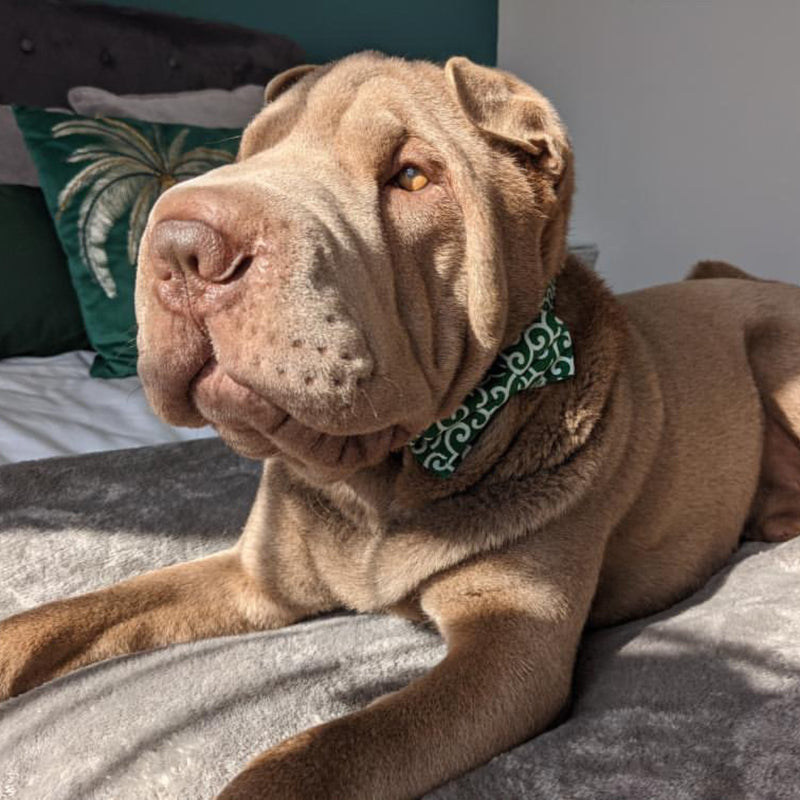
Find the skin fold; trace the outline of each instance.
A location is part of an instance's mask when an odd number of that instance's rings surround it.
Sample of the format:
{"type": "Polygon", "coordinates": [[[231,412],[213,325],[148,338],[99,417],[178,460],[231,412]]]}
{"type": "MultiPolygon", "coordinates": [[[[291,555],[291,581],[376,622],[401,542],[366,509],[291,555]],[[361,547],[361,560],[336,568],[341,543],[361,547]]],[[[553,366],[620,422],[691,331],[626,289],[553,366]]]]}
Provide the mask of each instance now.
{"type": "Polygon", "coordinates": [[[448,655],[428,675],[350,715],[303,732],[254,758],[218,797],[226,799],[414,798],[546,729],[568,701],[576,651],[585,625],[606,625],[663,609],[700,586],[733,552],[743,534],[777,542],[800,533],[800,288],[751,278],[722,262],[701,262],[684,282],[614,297],[598,276],[565,251],[574,169],[565,129],[547,99],[514,76],[455,57],[442,66],[364,53],[321,67],[300,67],[276,77],[267,88],[265,108],[245,130],[237,162],[173,187],[158,199],[141,244],[136,293],[141,375],[151,405],[166,421],[183,426],[212,423],[231,448],[265,463],[260,489],[239,542],[227,552],[146,574],[91,594],[50,603],[0,622],[0,700],[110,656],[208,637],[277,628],[325,611],[344,608],[400,614],[435,625],[448,644],[448,655]],[[405,445],[432,423],[451,414],[504,348],[536,317],[550,281],[556,280],[556,311],[571,331],[576,359],[575,378],[514,395],[447,481],[423,470],[405,445]]]}

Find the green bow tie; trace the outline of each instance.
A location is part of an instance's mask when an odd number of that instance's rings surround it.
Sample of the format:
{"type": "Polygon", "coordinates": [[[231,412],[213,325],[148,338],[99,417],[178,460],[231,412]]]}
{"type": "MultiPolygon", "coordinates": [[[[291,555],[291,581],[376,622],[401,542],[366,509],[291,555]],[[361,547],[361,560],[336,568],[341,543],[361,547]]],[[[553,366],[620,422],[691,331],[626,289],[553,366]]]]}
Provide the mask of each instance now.
{"type": "Polygon", "coordinates": [[[518,340],[499,354],[479,386],[470,393],[451,416],[432,425],[409,445],[417,461],[426,469],[443,478],[451,476],[495,415],[514,394],[529,388],[536,388],[572,377],[576,373],[571,336],[564,322],[554,314],[555,280],[548,285],[540,315],[520,336],[518,340]]]}

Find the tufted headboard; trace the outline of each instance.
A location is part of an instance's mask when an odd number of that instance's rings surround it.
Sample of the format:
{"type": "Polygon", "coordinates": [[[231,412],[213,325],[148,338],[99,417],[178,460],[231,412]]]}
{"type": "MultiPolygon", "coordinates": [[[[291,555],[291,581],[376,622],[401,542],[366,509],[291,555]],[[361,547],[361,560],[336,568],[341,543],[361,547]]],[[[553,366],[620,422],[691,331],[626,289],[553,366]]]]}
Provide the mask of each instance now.
{"type": "Polygon", "coordinates": [[[67,105],[66,90],[77,85],[93,85],[118,93],[155,93],[207,88],[230,88],[249,83],[264,84],[276,73],[306,60],[300,47],[288,38],[233,26],[184,18],[172,15],[66,0],[0,0],[0,104],[16,103],[43,107],[67,105]]]}

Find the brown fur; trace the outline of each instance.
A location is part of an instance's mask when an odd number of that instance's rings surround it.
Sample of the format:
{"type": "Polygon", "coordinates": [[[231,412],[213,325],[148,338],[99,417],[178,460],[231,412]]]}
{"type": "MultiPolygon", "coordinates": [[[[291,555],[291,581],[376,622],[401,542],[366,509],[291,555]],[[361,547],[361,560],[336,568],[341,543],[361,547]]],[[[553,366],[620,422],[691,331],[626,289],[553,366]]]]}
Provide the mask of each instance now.
{"type": "Polygon", "coordinates": [[[267,460],[257,499],[238,545],[227,553],[142,576],[103,591],[34,609],[0,623],[0,697],[11,696],[97,659],[206,636],[277,627],[336,607],[391,612],[431,621],[448,641],[448,655],[429,675],[353,714],[300,734],[256,758],[219,796],[224,799],[413,798],[546,728],[567,701],[576,650],[584,624],[607,624],[662,609],[699,586],[735,550],[744,526],[757,537],[780,540],[800,533],[800,288],[753,279],[723,262],[703,262],[685,282],[616,297],[564,249],[572,186],[572,156],[562,124],[546,99],[513,76],[457,58],[440,67],[364,53],[335,64],[281,75],[267,88],[268,105],[245,132],[238,162],[166,192],[152,213],[141,251],[137,291],[142,376],[153,407],[174,424],[213,423],[235,450],[267,460]],[[547,283],[557,276],[557,309],[575,338],[575,379],[515,395],[486,431],[451,480],[441,480],[420,468],[404,444],[457,406],[497,355],[537,315],[547,283]],[[423,169],[431,183],[418,194],[400,190],[391,178],[408,162],[423,169]]]}

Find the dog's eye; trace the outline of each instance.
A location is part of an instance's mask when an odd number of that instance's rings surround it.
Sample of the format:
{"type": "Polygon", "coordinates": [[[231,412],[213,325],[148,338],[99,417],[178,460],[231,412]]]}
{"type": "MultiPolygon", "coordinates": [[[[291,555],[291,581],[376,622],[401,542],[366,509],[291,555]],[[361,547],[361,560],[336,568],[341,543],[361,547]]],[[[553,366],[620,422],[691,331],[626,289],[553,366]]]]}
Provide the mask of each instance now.
{"type": "Polygon", "coordinates": [[[417,166],[406,166],[397,173],[394,180],[397,186],[409,192],[415,192],[424,188],[429,182],[428,178],[417,166]]]}

